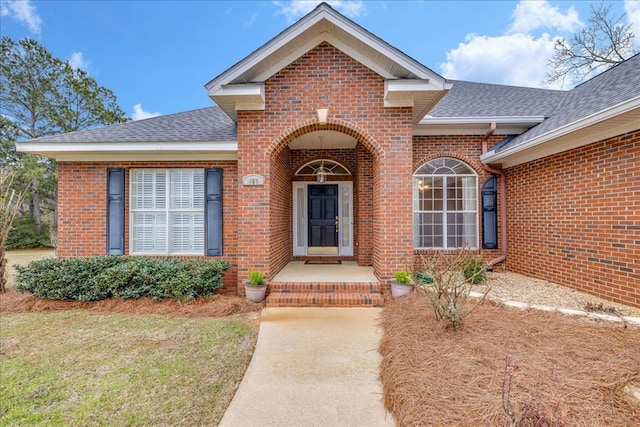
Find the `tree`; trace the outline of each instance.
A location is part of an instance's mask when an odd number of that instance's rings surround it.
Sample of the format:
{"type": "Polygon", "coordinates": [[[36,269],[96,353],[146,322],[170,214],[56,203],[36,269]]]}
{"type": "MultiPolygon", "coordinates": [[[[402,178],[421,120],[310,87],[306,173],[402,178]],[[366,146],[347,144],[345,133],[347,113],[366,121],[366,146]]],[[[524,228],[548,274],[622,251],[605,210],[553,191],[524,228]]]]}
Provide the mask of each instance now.
{"type": "Polygon", "coordinates": [[[55,161],[30,154],[16,152],[14,142],[123,122],[127,120],[124,113],[117,104],[115,95],[108,89],[101,86],[83,70],[75,69],[68,63],[55,57],[36,41],[31,39],[24,39],[17,42],[6,36],[0,42],[0,150],[0,164],[8,166],[17,171],[18,175],[14,185],[28,187],[30,191],[25,201],[29,203],[29,210],[34,219],[38,234],[42,228],[42,213],[46,211],[53,212],[55,208],[57,174],[55,161]]]}
{"type": "Polygon", "coordinates": [[[9,230],[21,204],[25,192],[18,193],[12,188],[16,174],[13,170],[2,168],[0,171],[0,293],[4,293],[6,289],[7,277],[7,269],[6,271],[7,261],[5,255],[5,244],[9,230]]]}
{"type": "Polygon", "coordinates": [[[554,70],[548,74],[545,83],[549,84],[559,82],[563,83],[567,77],[573,82],[581,82],[624,61],[635,54],[634,43],[635,37],[630,25],[624,25],[623,20],[625,13],[617,15],[611,11],[612,5],[607,5],[602,2],[597,6],[591,5],[591,14],[588,20],[588,24],[568,40],[560,38],[556,39],[554,46],[554,55],[547,64],[554,70]]]}

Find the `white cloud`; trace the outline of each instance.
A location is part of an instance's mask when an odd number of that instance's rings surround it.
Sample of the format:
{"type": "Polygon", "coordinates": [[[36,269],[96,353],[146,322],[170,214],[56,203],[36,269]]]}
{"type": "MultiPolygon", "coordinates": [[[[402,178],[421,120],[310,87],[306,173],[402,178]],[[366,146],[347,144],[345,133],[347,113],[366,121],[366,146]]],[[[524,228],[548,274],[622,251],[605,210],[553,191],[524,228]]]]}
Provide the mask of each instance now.
{"type": "Polygon", "coordinates": [[[0,4],[0,16],[9,16],[16,20],[25,24],[33,34],[40,34],[42,20],[38,14],[37,15],[36,7],[31,4],[29,0],[3,0],[0,4]]]}
{"type": "Polygon", "coordinates": [[[625,0],[625,12],[627,16],[627,23],[631,26],[631,30],[635,35],[635,43],[636,49],[640,49],[640,0],[625,0]]]}
{"type": "Polygon", "coordinates": [[[553,7],[546,1],[521,1],[516,7],[512,15],[514,20],[507,32],[508,34],[521,33],[526,33],[534,30],[543,28],[553,30],[573,32],[585,24],[579,19],[578,12],[571,6],[564,15],[557,7],[553,7]]]}
{"type": "Polygon", "coordinates": [[[132,119],[133,121],[145,119],[154,117],[159,116],[162,114],[158,112],[148,112],[143,110],[142,105],[140,103],[133,106],[133,112],[132,119]]]}
{"type": "MultiPolygon", "coordinates": [[[[521,1],[516,7],[512,16],[514,20],[502,36],[489,36],[470,34],[465,37],[465,41],[446,53],[447,61],[441,64],[442,74],[448,78],[492,83],[533,87],[548,87],[542,83],[547,77],[549,70],[547,65],[554,52],[553,47],[555,39],[571,33],[583,25],[575,9],[571,7],[564,13],[555,7],[551,7],[547,1],[521,1]],[[541,28],[549,32],[540,32],[541,28]]],[[[559,84],[553,88],[562,88],[559,84]]],[[[567,86],[572,82],[567,82],[567,86]]]]}
{"type": "MultiPolygon", "coordinates": [[[[299,18],[308,13],[315,8],[322,2],[320,1],[298,0],[291,1],[275,1],[272,3],[281,9],[277,12],[285,15],[289,21],[292,21],[299,18]]],[[[352,18],[360,16],[365,12],[365,5],[363,1],[359,0],[327,0],[326,3],[330,4],[335,9],[347,16],[352,18]]]]}
{"type": "Polygon", "coordinates": [[[72,53],[68,61],[71,67],[75,69],[81,69],[87,71],[88,68],[90,64],[90,62],[84,59],[82,52],[76,52],[72,53]]]}
{"type": "Polygon", "coordinates": [[[525,34],[512,34],[499,37],[492,37],[476,35],[468,35],[464,43],[460,43],[457,48],[447,52],[447,62],[441,65],[444,76],[451,79],[478,81],[520,86],[537,87],[543,87],[542,83],[548,71],[546,67],[547,61],[553,54],[553,40],[547,33],[538,38],[525,34]]]}

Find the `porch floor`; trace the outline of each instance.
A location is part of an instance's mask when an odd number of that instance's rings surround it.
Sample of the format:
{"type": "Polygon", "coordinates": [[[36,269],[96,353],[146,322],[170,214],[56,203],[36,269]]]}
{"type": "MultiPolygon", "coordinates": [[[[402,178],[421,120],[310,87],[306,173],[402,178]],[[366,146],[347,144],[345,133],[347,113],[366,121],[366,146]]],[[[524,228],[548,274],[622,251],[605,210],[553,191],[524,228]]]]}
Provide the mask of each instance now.
{"type": "Polygon", "coordinates": [[[279,273],[272,280],[269,286],[269,294],[266,301],[267,307],[379,307],[385,303],[381,293],[381,285],[375,276],[371,267],[359,267],[356,262],[350,261],[339,264],[307,264],[303,261],[292,261],[279,273]]]}
{"type": "Polygon", "coordinates": [[[360,266],[354,261],[342,261],[342,264],[307,264],[303,261],[290,261],[272,280],[272,282],[377,282],[378,280],[374,274],[372,267],[360,266]]]}

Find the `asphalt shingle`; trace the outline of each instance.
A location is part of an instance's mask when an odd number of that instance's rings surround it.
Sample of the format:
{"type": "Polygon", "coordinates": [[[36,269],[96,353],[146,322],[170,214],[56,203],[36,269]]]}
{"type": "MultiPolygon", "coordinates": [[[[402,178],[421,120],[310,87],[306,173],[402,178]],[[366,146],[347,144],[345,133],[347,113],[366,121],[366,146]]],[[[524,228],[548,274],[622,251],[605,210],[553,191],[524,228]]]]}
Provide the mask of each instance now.
{"type": "Polygon", "coordinates": [[[107,142],[178,142],[233,141],[237,140],[237,125],[218,106],[204,108],[161,116],[98,128],[56,135],[30,140],[30,142],[58,142],[65,143],[72,142],[76,143],[107,142]]]}
{"type": "Polygon", "coordinates": [[[497,152],[522,144],[531,139],[610,108],[623,102],[640,96],[640,53],[626,61],[581,84],[565,94],[560,101],[549,118],[531,129],[498,148],[497,152]]]}
{"type": "Polygon", "coordinates": [[[449,92],[443,98],[428,114],[433,117],[487,117],[498,116],[502,117],[519,116],[549,116],[566,92],[562,91],[501,85],[460,81],[455,80],[449,92]]]}

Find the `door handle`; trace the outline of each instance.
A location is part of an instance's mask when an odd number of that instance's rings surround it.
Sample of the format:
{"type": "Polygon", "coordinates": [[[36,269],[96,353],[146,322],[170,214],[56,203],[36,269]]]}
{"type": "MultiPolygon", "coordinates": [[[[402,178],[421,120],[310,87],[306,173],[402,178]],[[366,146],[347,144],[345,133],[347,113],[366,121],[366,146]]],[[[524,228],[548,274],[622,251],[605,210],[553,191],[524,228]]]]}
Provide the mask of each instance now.
{"type": "Polygon", "coordinates": [[[339,231],[339,218],[337,215],[335,218],[335,228],[337,234],[339,231]]]}

